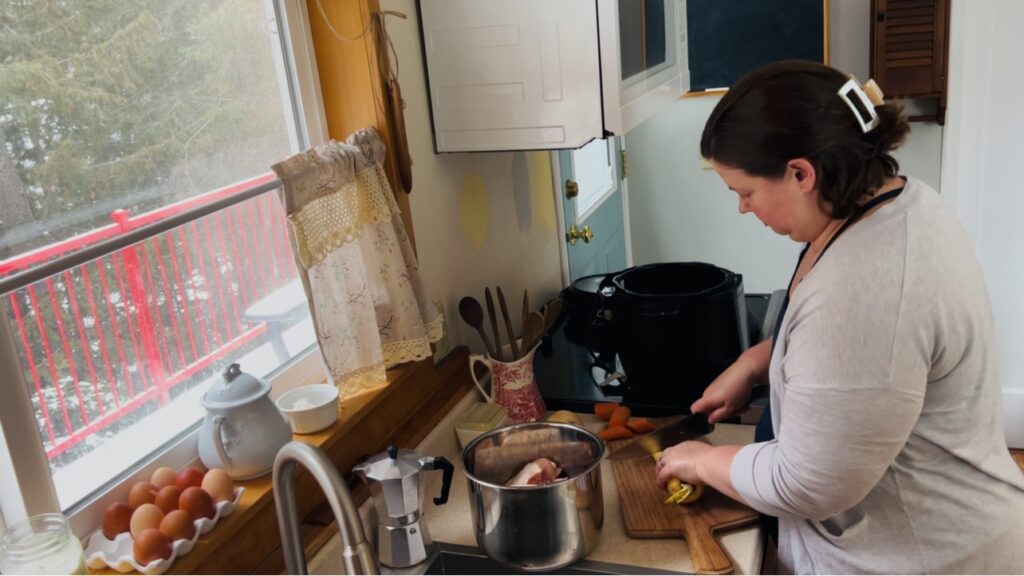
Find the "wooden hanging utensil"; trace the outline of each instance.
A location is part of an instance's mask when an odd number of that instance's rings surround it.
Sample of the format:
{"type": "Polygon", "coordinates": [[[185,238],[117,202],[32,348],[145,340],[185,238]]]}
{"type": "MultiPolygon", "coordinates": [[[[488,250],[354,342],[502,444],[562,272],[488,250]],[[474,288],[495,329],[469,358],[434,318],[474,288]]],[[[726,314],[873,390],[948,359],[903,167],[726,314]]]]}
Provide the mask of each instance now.
{"type": "Polygon", "coordinates": [[[399,174],[402,186],[407,194],[411,192],[413,182],[411,168],[412,164],[404,116],[404,102],[401,95],[401,90],[397,78],[391,77],[386,84],[389,96],[389,105],[394,123],[395,157],[397,161],[399,174]]]}

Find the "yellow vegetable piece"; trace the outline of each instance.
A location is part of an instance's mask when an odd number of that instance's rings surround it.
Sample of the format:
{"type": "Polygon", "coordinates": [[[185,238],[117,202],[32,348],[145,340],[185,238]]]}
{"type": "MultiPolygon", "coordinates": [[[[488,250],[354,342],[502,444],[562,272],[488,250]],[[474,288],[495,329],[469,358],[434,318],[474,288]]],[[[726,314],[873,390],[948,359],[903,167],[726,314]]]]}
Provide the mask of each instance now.
{"type": "MultiPolygon", "coordinates": [[[[704,492],[704,485],[694,485],[683,483],[677,478],[672,478],[667,483],[666,488],[669,495],[665,502],[667,504],[687,504],[698,501],[704,492]]],[[[655,461],[659,460],[662,454],[661,452],[654,452],[651,454],[655,461]]]]}
{"type": "Polygon", "coordinates": [[[704,485],[694,485],[691,493],[685,497],[685,498],[678,502],[680,504],[687,504],[695,502],[700,499],[704,492],[704,485]]]}
{"type": "Polygon", "coordinates": [[[569,410],[560,410],[550,414],[547,418],[548,421],[553,422],[566,423],[583,427],[583,421],[579,415],[569,410]]]}

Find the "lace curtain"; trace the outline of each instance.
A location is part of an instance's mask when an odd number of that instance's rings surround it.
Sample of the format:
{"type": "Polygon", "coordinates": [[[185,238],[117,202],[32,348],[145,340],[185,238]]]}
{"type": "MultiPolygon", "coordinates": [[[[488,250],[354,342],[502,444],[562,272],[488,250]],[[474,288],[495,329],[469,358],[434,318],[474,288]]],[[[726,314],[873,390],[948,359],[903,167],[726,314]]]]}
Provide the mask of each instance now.
{"type": "Polygon", "coordinates": [[[291,157],[272,167],[281,178],[290,237],[324,360],[343,397],[385,384],[385,368],[401,363],[431,357],[430,344],[443,336],[443,318],[436,306],[425,298],[415,255],[382,166],[386,146],[375,130],[367,128],[352,135],[344,144],[334,141],[291,157]]]}

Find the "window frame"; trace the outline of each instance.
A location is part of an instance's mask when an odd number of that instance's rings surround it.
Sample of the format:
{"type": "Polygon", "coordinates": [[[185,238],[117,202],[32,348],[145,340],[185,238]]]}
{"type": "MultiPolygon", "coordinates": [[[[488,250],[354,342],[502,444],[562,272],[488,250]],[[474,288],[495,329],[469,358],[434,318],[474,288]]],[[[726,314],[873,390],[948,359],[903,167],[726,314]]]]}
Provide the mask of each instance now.
{"type": "MultiPolygon", "coordinates": [[[[148,479],[156,467],[167,466],[177,469],[198,463],[199,421],[181,433],[175,441],[162,447],[157,447],[147,460],[115,477],[102,492],[64,511],[55,492],[49,465],[35,421],[27,386],[20,368],[11,327],[6,315],[0,315],[0,394],[5,399],[0,404],[0,478],[0,534],[10,524],[32,515],[48,512],[63,512],[69,517],[72,529],[79,537],[85,537],[101,524],[103,511],[112,502],[125,499],[132,483],[148,479]]],[[[296,127],[289,129],[293,147],[300,150],[328,141],[328,130],[307,6],[305,0],[264,0],[268,22],[275,27],[280,43],[280,53],[274,65],[286,80],[287,100],[291,105],[296,127]]],[[[268,379],[271,383],[273,397],[300,385],[321,382],[328,376],[316,344],[281,366],[268,379]]]]}

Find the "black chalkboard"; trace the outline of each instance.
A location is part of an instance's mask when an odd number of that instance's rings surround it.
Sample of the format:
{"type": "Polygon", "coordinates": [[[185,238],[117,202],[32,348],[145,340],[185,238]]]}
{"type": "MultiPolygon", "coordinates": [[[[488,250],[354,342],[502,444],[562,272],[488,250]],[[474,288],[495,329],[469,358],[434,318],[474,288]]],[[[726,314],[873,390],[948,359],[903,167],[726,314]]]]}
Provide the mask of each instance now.
{"type": "Polygon", "coordinates": [[[688,51],[691,91],[728,87],[747,72],[761,65],[785,59],[807,59],[821,62],[824,58],[824,0],[686,0],[688,51]]]}

